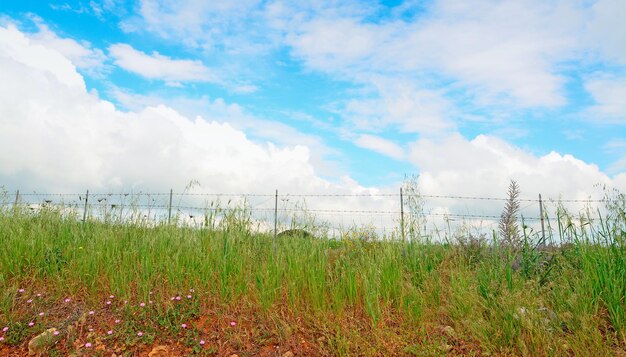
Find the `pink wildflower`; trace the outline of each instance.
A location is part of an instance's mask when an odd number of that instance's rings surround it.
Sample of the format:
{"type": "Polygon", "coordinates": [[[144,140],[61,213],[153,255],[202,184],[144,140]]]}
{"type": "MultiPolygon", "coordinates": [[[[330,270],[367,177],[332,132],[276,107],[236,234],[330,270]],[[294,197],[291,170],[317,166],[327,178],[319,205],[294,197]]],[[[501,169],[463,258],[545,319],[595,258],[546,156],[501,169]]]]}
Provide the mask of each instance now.
{"type": "Polygon", "coordinates": [[[110,329],[108,332],[107,330],[107,335],[112,335],[113,333],[112,329],[111,331],[110,329]]]}
{"type": "Polygon", "coordinates": [[[85,344],[85,348],[91,348],[92,346],[92,344],[88,342],[85,344]]]}
{"type": "Polygon", "coordinates": [[[89,315],[94,315],[95,312],[93,311],[89,311],[89,315]]]}
{"type": "Polygon", "coordinates": [[[27,303],[32,303],[32,301],[34,300],[31,299],[27,300],[27,303]]]}
{"type": "Polygon", "coordinates": [[[107,301],[106,304],[107,305],[111,305],[111,301],[107,301]]]}
{"type": "Polygon", "coordinates": [[[192,297],[192,295],[187,295],[187,299],[191,299],[192,297]]]}
{"type": "Polygon", "coordinates": [[[236,322],[235,321],[231,321],[230,324],[232,326],[236,326],[236,322]]]}
{"type": "Polygon", "coordinates": [[[189,290],[190,293],[194,293],[194,289],[193,288],[189,290]]]}
{"type": "Polygon", "coordinates": [[[72,300],[70,298],[66,298],[64,301],[66,303],[68,303],[72,300]]]}
{"type": "Polygon", "coordinates": [[[178,301],[182,300],[181,299],[181,297],[180,296],[176,296],[175,300],[176,299],[178,301]]]}
{"type": "Polygon", "coordinates": [[[121,322],[119,321],[121,320],[117,319],[114,321],[116,325],[117,324],[121,322]]]}
{"type": "Polygon", "coordinates": [[[29,322],[28,325],[30,327],[34,326],[34,322],[29,322]]]}
{"type": "Polygon", "coordinates": [[[4,341],[4,337],[2,336],[0,336],[0,342],[4,341]]]}
{"type": "Polygon", "coordinates": [[[141,337],[142,335],[143,337],[143,333],[141,331],[137,333],[137,336],[141,337]]]}
{"type": "Polygon", "coordinates": [[[43,294],[39,293],[35,295],[38,297],[41,297],[42,295],[43,294]]]}
{"type": "Polygon", "coordinates": [[[3,332],[7,332],[9,329],[9,327],[7,326],[2,329],[3,332]]]}
{"type": "Polygon", "coordinates": [[[204,345],[205,343],[205,341],[204,340],[200,340],[199,344],[200,342],[200,345],[204,345]]]}
{"type": "Polygon", "coordinates": [[[184,322],[181,326],[183,329],[187,328],[187,326],[184,322]]]}
{"type": "Polygon", "coordinates": [[[112,299],[114,298],[114,295],[110,295],[109,298],[112,299]]]}
{"type": "Polygon", "coordinates": [[[53,333],[53,335],[57,336],[61,333],[57,330],[55,330],[53,333]]]}
{"type": "Polygon", "coordinates": [[[22,288],[17,291],[20,293],[26,292],[25,291],[25,289],[22,288]]]}
{"type": "Polygon", "coordinates": [[[140,302],[140,307],[145,307],[146,304],[142,302],[141,304],[140,302]]]}
{"type": "Polygon", "coordinates": [[[44,316],[45,313],[43,312],[41,312],[37,315],[42,316],[44,316]]]}

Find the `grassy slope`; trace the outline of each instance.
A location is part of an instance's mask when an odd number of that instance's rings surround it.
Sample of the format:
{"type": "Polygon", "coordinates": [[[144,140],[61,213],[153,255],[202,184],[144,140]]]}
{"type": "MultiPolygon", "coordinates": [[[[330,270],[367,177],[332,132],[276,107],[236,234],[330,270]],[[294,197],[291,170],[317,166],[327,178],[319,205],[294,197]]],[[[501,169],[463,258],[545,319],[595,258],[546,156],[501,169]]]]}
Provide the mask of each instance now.
{"type": "Polygon", "coordinates": [[[274,258],[271,236],[251,233],[232,216],[220,230],[201,230],[161,226],[150,228],[131,225],[75,222],[50,211],[35,215],[0,212],[0,328],[7,326],[0,348],[4,353],[26,353],[28,340],[50,326],[60,329],[59,342],[51,351],[63,356],[69,351],[110,356],[113,351],[138,355],[161,343],[182,354],[205,354],[274,355],[289,350],[302,355],[440,355],[444,353],[474,355],[587,355],[592,351],[598,355],[626,354],[626,246],[623,219],[605,225],[598,231],[580,231],[561,221],[559,233],[574,240],[572,245],[539,255],[528,249],[518,256],[507,250],[479,244],[402,243],[395,241],[367,242],[352,238],[339,241],[310,238],[281,238],[274,258]],[[522,260],[521,268],[513,270],[514,260],[522,260]]]}

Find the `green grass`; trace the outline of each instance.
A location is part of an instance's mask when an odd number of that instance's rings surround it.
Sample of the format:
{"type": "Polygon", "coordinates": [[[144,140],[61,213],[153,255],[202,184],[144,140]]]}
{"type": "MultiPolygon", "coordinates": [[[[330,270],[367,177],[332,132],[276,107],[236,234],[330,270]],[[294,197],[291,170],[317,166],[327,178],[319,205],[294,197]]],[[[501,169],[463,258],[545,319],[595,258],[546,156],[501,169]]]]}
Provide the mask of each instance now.
{"type": "Polygon", "coordinates": [[[444,353],[475,355],[586,355],[595,350],[600,355],[626,354],[626,221],[622,202],[618,201],[606,218],[582,226],[564,211],[558,213],[554,238],[569,244],[540,251],[533,249],[538,237],[526,236],[524,246],[515,251],[496,242],[440,243],[417,238],[409,241],[360,239],[358,229],[340,239],[281,237],[274,257],[272,235],[249,232],[246,211],[224,211],[225,218],[200,229],[160,225],[151,228],[137,223],[87,221],[83,223],[50,209],[34,214],[23,211],[6,210],[0,213],[0,327],[9,326],[0,347],[22,351],[30,338],[50,327],[66,328],[75,322],[79,328],[63,330],[63,341],[54,351],[74,351],[90,340],[112,350],[122,345],[127,353],[137,353],[151,344],[174,344],[188,353],[211,355],[235,352],[254,355],[268,346],[321,355],[440,355],[444,353]],[[90,310],[96,311],[82,321],[77,317],[90,310]],[[523,263],[514,269],[516,259],[523,263]]]}

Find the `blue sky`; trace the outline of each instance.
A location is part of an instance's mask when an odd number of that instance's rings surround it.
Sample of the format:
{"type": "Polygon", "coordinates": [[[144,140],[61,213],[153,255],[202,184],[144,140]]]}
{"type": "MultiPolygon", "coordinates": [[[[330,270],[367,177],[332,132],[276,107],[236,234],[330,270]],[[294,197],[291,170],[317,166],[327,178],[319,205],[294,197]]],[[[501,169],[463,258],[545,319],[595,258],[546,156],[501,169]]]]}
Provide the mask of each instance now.
{"type": "Polygon", "coordinates": [[[181,187],[194,178],[214,190],[232,188],[218,179],[231,176],[242,192],[281,185],[293,190],[383,190],[398,186],[406,175],[420,175],[420,187],[427,193],[502,195],[510,179],[515,179],[534,196],[537,192],[578,197],[589,195],[596,183],[626,189],[626,10],[626,3],[619,0],[577,1],[409,1],[356,1],[326,2],[240,1],[217,3],[193,0],[169,1],[28,1],[0,2],[0,25],[5,30],[3,59],[23,63],[15,68],[42,79],[51,73],[60,77],[54,104],[42,104],[47,96],[41,84],[25,91],[28,103],[20,106],[19,99],[4,101],[4,114],[18,116],[0,118],[6,137],[3,145],[36,137],[47,146],[22,157],[5,158],[0,178],[8,188],[30,183],[34,189],[73,190],[87,186],[114,189],[132,186],[181,187]],[[65,96],[65,79],[51,63],[44,70],[25,59],[35,45],[68,61],[85,84],[84,92],[65,96]],[[32,113],[45,113],[62,134],[95,135],[87,143],[57,138],[51,133],[39,133],[41,121],[32,113]],[[94,170],[87,175],[41,164],[52,151],[62,161],[78,160],[81,170],[94,170]],[[195,121],[198,116],[202,122],[214,124],[212,135],[217,139],[240,134],[244,139],[220,143],[219,150],[204,143],[204,125],[195,121]],[[272,172],[261,165],[256,173],[249,162],[290,162],[272,172]],[[163,161],[140,147],[145,140],[164,156],[163,161]],[[123,134],[139,122],[143,123],[134,137],[123,134]],[[100,111],[106,102],[115,123],[100,111]],[[190,161],[173,171],[169,162],[190,161]],[[165,120],[163,132],[152,121],[165,120]],[[74,122],[76,115],[90,117],[83,122],[74,122]],[[74,158],[71,147],[85,154],[74,158]],[[39,108],[22,112],[17,107],[39,108]],[[260,183],[247,177],[263,177],[260,183]]]}

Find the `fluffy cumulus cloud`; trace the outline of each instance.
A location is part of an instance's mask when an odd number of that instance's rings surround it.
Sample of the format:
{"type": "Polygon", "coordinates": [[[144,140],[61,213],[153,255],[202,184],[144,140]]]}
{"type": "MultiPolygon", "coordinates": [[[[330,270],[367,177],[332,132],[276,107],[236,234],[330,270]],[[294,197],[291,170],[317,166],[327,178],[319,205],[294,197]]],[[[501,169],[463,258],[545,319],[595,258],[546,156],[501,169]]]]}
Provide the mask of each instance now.
{"type": "MultiPolygon", "coordinates": [[[[426,195],[453,195],[466,196],[468,192],[477,197],[505,197],[510,180],[514,180],[520,185],[523,198],[536,199],[540,193],[546,201],[598,199],[603,197],[602,186],[617,188],[626,191],[626,175],[622,174],[610,177],[593,164],[589,164],[570,155],[551,152],[541,155],[535,155],[493,136],[480,135],[470,140],[455,134],[436,140],[424,139],[416,141],[411,147],[410,159],[422,172],[418,180],[419,186],[426,195]]],[[[433,208],[455,212],[464,211],[476,212],[482,209],[484,214],[497,215],[503,204],[499,201],[460,201],[432,200],[433,208]]],[[[537,205],[530,203],[527,216],[536,217],[537,205]]],[[[583,207],[582,203],[568,206],[575,210],[583,207]]]]}
{"type": "Polygon", "coordinates": [[[31,189],[56,192],[81,191],[86,188],[97,190],[119,190],[133,188],[161,191],[169,187],[183,188],[191,179],[199,180],[203,190],[217,192],[270,192],[277,187],[292,192],[337,191],[366,190],[348,178],[332,183],[317,176],[312,164],[308,147],[301,145],[279,147],[270,143],[262,144],[253,141],[243,132],[226,123],[198,117],[191,119],[164,105],[152,105],[136,111],[122,112],[112,104],[87,91],[81,76],[71,62],[55,49],[35,44],[29,38],[14,27],[0,28],[0,74],[3,80],[0,86],[0,140],[2,147],[0,158],[0,182],[12,188],[27,187],[31,189]]]}

